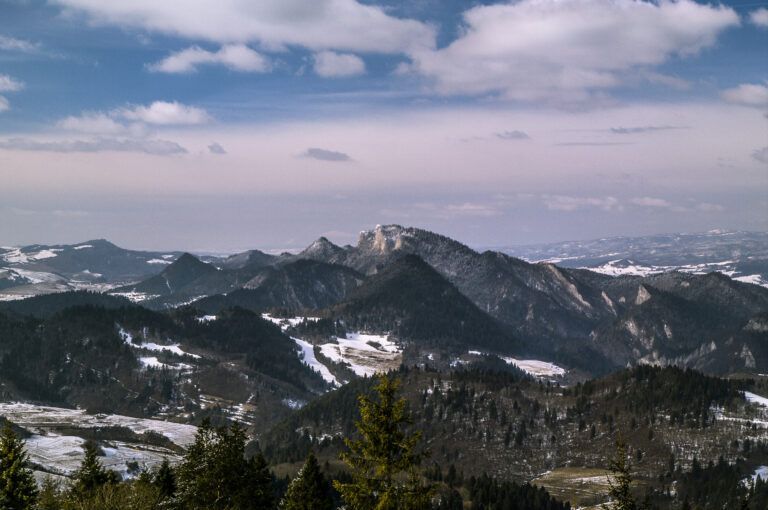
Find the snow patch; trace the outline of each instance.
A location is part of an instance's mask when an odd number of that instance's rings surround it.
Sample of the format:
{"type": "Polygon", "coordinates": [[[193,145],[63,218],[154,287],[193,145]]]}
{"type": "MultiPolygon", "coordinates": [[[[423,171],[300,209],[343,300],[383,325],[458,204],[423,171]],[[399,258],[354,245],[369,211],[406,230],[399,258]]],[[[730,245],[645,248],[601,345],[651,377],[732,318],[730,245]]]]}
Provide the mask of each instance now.
{"type": "Polygon", "coordinates": [[[168,260],[162,259],[151,259],[146,262],[148,264],[163,265],[167,265],[172,264],[172,262],[168,260]]]}
{"type": "Polygon", "coordinates": [[[746,391],[745,390],[744,395],[748,402],[752,403],[768,408],[768,398],[746,391]]]}
{"type": "Polygon", "coordinates": [[[513,365],[527,373],[536,377],[558,377],[563,376],[567,373],[565,369],[553,363],[537,360],[520,360],[510,357],[502,357],[503,360],[509,364],[513,365]]]}

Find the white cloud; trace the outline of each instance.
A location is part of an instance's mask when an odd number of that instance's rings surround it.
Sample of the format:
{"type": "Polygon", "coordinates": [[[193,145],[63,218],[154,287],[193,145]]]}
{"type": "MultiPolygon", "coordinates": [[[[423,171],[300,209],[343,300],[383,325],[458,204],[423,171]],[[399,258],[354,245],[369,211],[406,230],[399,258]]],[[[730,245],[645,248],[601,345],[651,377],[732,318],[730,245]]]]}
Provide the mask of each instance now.
{"type": "Polygon", "coordinates": [[[53,0],[58,4],[75,11],[85,13],[93,23],[114,25],[157,32],[185,38],[210,41],[223,44],[256,42],[265,47],[301,46],[314,50],[328,49],[385,53],[401,53],[418,47],[433,47],[435,39],[435,29],[426,24],[413,20],[396,18],[387,14],[381,7],[362,4],[355,0],[263,0],[255,1],[233,0],[186,0],[182,3],[165,0],[133,0],[129,2],[109,2],[101,0],[53,0]]]}
{"type": "Polygon", "coordinates": [[[764,107],[768,106],[768,86],[761,84],[754,84],[746,83],[730,89],[725,90],[721,93],[721,97],[728,102],[742,105],[764,107]]]}
{"type": "Polygon", "coordinates": [[[40,44],[7,36],[0,35],[0,50],[7,51],[12,51],[26,53],[37,53],[40,49],[40,44]]]}
{"type": "MultiPolygon", "coordinates": [[[[0,92],[15,92],[23,89],[25,84],[7,75],[0,74],[0,92]]],[[[10,104],[6,97],[0,95],[0,113],[1,113],[10,109],[10,104]]]]}
{"type": "Polygon", "coordinates": [[[24,88],[23,82],[17,80],[7,75],[0,74],[0,92],[13,92],[21,90],[24,88]]]}
{"type": "Polygon", "coordinates": [[[644,207],[659,208],[672,208],[673,204],[664,199],[651,197],[638,197],[630,200],[632,204],[644,207]]]}
{"type": "Polygon", "coordinates": [[[137,138],[146,138],[154,126],[164,127],[171,126],[198,125],[207,123],[212,119],[204,109],[175,102],[156,101],[148,105],[135,105],[111,110],[106,112],[100,111],[86,111],[76,116],[69,116],[55,123],[58,128],[69,131],[99,135],[108,135],[112,136],[121,135],[137,138]]]}
{"type": "Polygon", "coordinates": [[[700,4],[690,0],[652,2],[632,0],[522,0],[514,3],[479,6],[465,11],[463,33],[456,41],[441,50],[412,52],[413,62],[409,69],[431,79],[437,92],[444,94],[497,94],[517,100],[557,99],[561,101],[581,101],[596,92],[621,85],[626,75],[659,65],[674,57],[687,57],[713,45],[722,31],[741,22],[732,8],[700,4]]]}
{"type": "Polygon", "coordinates": [[[13,138],[0,141],[0,149],[23,151],[42,152],[69,153],[127,152],[142,153],[153,155],[171,155],[184,154],[188,152],[185,148],[175,142],[165,140],[153,139],[140,140],[134,139],[104,138],[97,138],[89,140],[69,140],[43,141],[24,138],[13,138]]]}
{"type": "Polygon", "coordinates": [[[221,65],[233,70],[241,72],[268,72],[271,68],[271,64],[268,58],[242,44],[233,44],[224,46],[216,52],[207,51],[197,46],[194,46],[172,54],[160,61],[148,66],[151,71],[167,73],[194,73],[200,65],[221,65]]]}
{"type": "Polygon", "coordinates": [[[546,207],[551,210],[572,212],[580,209],[591,208],[598,208],[606,211],[615,210],[623,210],[617,198],[611,196],[603,197],[579,197],[560,195],[542,195],[541,199],[546,207]]]}
{"type": "Polygon", "coordinates": [[[186,105],[176,102],[156,101],[147,106],[136,106],[129,108],[119,109],[116,113],[121,117],[127,120],[141,122],[152,125],[166,126],[171,125],[198,125],[210,122],[211,118],[207,112],[201,108],[186,105]]]}
{"type": "Polygon", "coordinates": [[[130,130],[129,126],[118,122],[107,114],[100,112],[85,112],[79,116],[69,116],[57,122],[57,126],[65,130],[70,131],[108,135],[124,134],[130,130]]]}
{"type": "Polygon", "coordinates": [[[763,28],[768,28],[768,8],[762,7],[755,10],[750,13],[749,18],[750,22],[756,26],[763,28]]]}
{"type": "Polygon", "coordinates": [[[319,76],[327,78],[338,77],[344,77],[365,74],[365,63],[360,57],[350,54],[342,54],[329,51],[323,51],[314,55],[314,70],[319,76]]]}

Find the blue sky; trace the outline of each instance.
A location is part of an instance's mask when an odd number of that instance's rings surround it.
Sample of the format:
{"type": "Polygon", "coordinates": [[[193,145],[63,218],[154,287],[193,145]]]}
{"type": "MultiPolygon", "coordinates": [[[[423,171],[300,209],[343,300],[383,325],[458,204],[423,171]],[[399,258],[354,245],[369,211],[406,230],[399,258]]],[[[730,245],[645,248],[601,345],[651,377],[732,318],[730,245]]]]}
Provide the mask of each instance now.
{"type": "Polygon", "coordinates": [[[719,228],[768,230],[768,9],[765,2],[644,2],[633,0],[524,0],[516,2],[437,0],[219,0],[106,2],[98,0],[0,0],[0,180],[0,243],[67,242],[102,236],[132,247],[219,250],[297,248],[323,233],[340,243],[353,242],[359,230],[390,221],[431,228],[480,246],[719,228]]]}

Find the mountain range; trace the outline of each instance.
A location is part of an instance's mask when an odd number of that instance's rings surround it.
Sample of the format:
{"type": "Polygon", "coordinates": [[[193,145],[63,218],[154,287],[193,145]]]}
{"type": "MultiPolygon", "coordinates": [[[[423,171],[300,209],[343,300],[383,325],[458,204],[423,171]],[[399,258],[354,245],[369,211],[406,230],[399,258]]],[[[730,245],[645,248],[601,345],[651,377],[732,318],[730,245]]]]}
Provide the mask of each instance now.
{"type": "MultiPolygon", "coordinates": [[[[450,238],[421,229],[389,225],[362,232],[355,246],[337,246],[322,236],[300,253],[273,255],[254,250],[226,257],[197,257],[188,253],[138,252],[119,248],[106,241],[91,241],[75,245],[7,247],[1,253],[0,292],[5,299],[76,289],[94,290],[135,302],[148,309],[163,310],[189,305],[211,315],[237,306],[260,314],[276,310],[289,315],[308,314],[335,322],[334,330],[362,330],[375,334],[390,334],[409,347],[405,354],[413,361],[438,358],[447,360],[471,350],[507,356],[542,358],[593,375],[635,363],[677,364],[719,373],[768,371],[768,289],[731,278],[720,272],[665,271],[639,275],[626,274],[608,275],[597,268],[565,267],[550,261],[530,262],[499,251],[480,252],[450,238]]],[[[680,242],[697,247],[693,257],[701,260],[705,245],[710,247],[709,258],[731,255],[744,237],[743,255],[754,262],[766,253],[759,251],[766,237],[758,234],[710,233],[693,236],[657,236],[646,251],[654,253],[653,262],[684,262],[680,242]]],[[[567,259],[602,263],[594,243],[580,243],[581,254],[567,259]]],[[[643,243],[621,239],[595,243],[632,246],[643,243]]],[[[527,251],[528,255],[554,253],[552,247],[527,251]]]]}
{"type": "Polygon", "coordinates": [[[109,464],[129,477],[137,455],[155,465],[163,458],[179,459],[199,423],[240,423],[249,432],[251,452],[261,449],[275,466],[296,466],[310,450],[332,466],[355,426],[358,395],[372,391],[374,373],[395,370],[415,423],[433,453],[424,476],[462,479],[483,473],[520,482],[532,482],[583,506],[600,502],[601,482],[618,430],[632,443],[635,474],[663,500],[673,487],[684,487],[683,470],[695,469],[697,459],[725,459],[737,480],[768,464],[764,435],[768,410],[768,340],[768,288],[719,273],[678,270],[618,275],[546,261],[530,262],[499,251],[479,251],[447,237],[421,229],[390,225],[363,232],[354,246],[337,246],[322,236],[301,252],[274,255],[255,250],[220,258],[180,252],[134,252],[101,240],[72,245],[3,248],[0,254],[0,412],[28,435],[33,460],[40,473],[69,476],[86,438],[110,450],[109,464]]]}

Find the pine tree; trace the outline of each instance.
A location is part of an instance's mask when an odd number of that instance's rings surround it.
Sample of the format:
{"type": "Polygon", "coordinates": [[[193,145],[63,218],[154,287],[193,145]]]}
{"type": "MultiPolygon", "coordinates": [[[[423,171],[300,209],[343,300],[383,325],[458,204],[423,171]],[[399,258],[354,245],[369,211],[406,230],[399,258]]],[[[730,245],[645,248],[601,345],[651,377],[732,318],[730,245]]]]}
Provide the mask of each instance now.
{"type": "Polygon", "coordinates": [[[280,510],[332,510],[333,502],[329,492],[330,486],[320,469],[314,454],[310,453],[304,465],[291,482],[284,497],[279,506],[280,510]]]}
{"type": "Polygon", "coordinates": [[[85,443],[85,457],[80,467],[73,476],[74,482],[72,490],[76,496],[84,496],[90,494],[97,489],[107,484],[115,484],[119,482],[119,477],[116,472],[104,468],[97,458],[98,452],[97,448],[91,443],[85,443]]]}
{"type": "Polygon", "coordinates": [[[616,443],[616,454],[615,459],[611,461],[610,468],[612,476],[608,478],[610,488],[609,495],[612,502],[610,506],[605,506],[606,510],[638,510],[638,506],[631,493],[631,485],[632,481],[630,473],[630,466],[627,457],[627,447],[623,440],[619,438],[616,443]]]}
{"type": "Polygon", "coordinates": [[[342,453],[340,458],[350,466],[352,474],[352,483],[333,482],[350,510],[419,510],[430,506],[432,488],[421,483],[417,468],[424,455],[416,452],[416,447],[422,437],[420,433],[407,434],[404,428],[411,423],[405,400],[395,398],[399,388],[399,382],[387,376],[381,376],[375,388],[377,399],[364,395],[359,396],[360,419],[356,424],[361,440],[344,439],[349,451],[342,453]]]}
{"type": "Polygon", "coordinates": [[[7,422],[0,433],[0,509],[7,510],[20,510],[31,508],[35,501],[37,493],[36,484],[32,472],[28,466],[28,456],[25,450],[25,444],[23,440],[18,438],[7,422]]]}
{"type": "Polygon", "coordinates": [[[176,492],[176,477],[172,467],[170,465],[169,461],[165,458],[157,470],[152,479],[152,484],[157,487],[160,493],[163,498],[173,498],[176,492]]]}
{"type": "Polygon", "coordinates": [[[225,428],[214,429],[206,420],[198,430],[195,441],[188,451],[183,462],[177,469],[177,495],[182,506],[191,510],[200,509],[212,510],[236,508],[240,510],[261,509],[273,507],[272,478],[266,463],[261,455],[247,460],[244,455],[246,438],[244,430],[236,424],[229,429],[225,428]]]}

